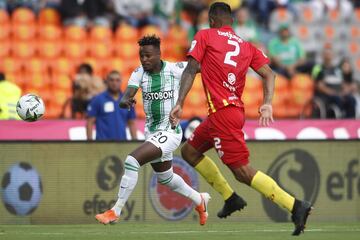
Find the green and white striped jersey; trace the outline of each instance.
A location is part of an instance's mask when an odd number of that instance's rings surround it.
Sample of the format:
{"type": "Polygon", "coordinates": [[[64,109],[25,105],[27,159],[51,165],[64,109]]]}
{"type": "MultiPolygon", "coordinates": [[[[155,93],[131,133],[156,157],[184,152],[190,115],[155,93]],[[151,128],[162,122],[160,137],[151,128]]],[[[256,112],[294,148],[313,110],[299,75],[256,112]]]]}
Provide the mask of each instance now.
{"type": "Polygon", "coordinates": [[[169,115],[171,110],[175,105],[178,98],[178,94],[180,86],[180,81],[182,73],[186,66],[187,62],[180,62],[176,63],[163,61],[163,66],[160,73],[152,74],[145,72],[141,65],[131,75],[128,83],[128,87],[138,88],[142,88],[142,95],[144,110],[146,116],[145,133],[152,133],[158,131],[165,131],[171,128],[169,120],[169,115]]]}

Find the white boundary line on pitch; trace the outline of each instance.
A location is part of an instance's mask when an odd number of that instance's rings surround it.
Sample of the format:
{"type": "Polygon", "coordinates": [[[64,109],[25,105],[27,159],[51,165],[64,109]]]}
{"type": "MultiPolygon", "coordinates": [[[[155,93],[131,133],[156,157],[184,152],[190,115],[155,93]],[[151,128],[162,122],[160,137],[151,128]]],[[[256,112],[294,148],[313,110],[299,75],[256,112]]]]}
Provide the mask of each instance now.
{"type": "MultiPolygon", "coordinates": [[[[142,231],[134,232],[136,231],[126,232],[120,232],[121,235],[126,234],[186,234],[207,233],[238,233],[265,232],[270,232],[274,233],[281,232],[291,232],[291,229],[278,229],[276,230],[268,229],[248,230],[244,229],[242,230],[225,230],[221,231],[213,230],[201,231],[197,230],[187,231],[151,231],[153,232],[145,231],[147,232],[142,231]]],[[[360,232],[360,228],[338,229],[323,229],[320,228],[316,229],[310,229],[304,231],[306,232],[360,232]]],[[[46,232],[40,233],[42,232],[38,233],[27,233],[25,234],[32,235],[65,235],[68,233],[61,232],[46,232]]],[[[90,235],[98,235],[98,233],[92,232],[86,232],[90,235]]],[[[7,235],[7,233],[0,233],[0,235],[7,235]]],[[[101,233],[102,235],[107,232],[105,231],[101,233]]]]}

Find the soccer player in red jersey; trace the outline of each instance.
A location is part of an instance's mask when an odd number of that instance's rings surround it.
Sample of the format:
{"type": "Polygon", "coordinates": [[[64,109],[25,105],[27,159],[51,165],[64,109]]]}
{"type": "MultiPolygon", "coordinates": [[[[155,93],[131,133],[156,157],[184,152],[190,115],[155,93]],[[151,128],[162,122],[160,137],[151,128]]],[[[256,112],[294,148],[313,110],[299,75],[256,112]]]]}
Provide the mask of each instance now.
{"type": "Polygon", "coordinates": [[[202,153],[214,147],[223,163],[229,167],[237,180],[250,186],[278,205],[291,212],[295,228],[293,235],[298,235],[304,231],[307,218],[312,208],[311,203],[296,199],[285,191],[268,175],[251,167],[249,160],[249,152],[245,142],[242,129],[245,121],[244,108],[241,98],[245,83],[246,74],[249,66],[263,78],[264,98],[263,104],[259,109],[260,116],[259,123],[263,126],[268,126],[273,120],[271,104],[274,90],[275,75],[268,65],[269,61],[266,55],[251,44],[243,40],[235,34],[231,26],[233,22],[229,5],[221,2],[216,2],[209,8],[209,17],[210,29],[201,30],[195,36],[188,54],[188,64],[182,75],[179,97],[175,106],[170,113],[170,120],[173,126],[177,125],[180,119],[185,98],[191,87],[198,69],[201,69],[202,79],[209,107],[209,116],[196,129],[193,135],[182,148],[183,158],[190,164],[223,196],[231,194],[225,202],[223,209],[218,213],[218,217],[226,217],[234,211],[239,210],[246,206],[246,202],[234,193],[212,160],[202,153]]]}

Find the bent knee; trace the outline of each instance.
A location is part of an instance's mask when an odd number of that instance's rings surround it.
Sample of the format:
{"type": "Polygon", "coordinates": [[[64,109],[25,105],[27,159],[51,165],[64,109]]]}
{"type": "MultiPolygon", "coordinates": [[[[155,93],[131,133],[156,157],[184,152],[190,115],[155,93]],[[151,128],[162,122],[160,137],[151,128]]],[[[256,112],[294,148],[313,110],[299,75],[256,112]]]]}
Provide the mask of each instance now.
{"type": "Polygon", "coordinates": [[[197,151],[194,147],[187,143],[185,143],[181,149],[181,152],[182,158],[192,166],[196,166],[201,159],[203,158],[203,154],[197,151]]]}

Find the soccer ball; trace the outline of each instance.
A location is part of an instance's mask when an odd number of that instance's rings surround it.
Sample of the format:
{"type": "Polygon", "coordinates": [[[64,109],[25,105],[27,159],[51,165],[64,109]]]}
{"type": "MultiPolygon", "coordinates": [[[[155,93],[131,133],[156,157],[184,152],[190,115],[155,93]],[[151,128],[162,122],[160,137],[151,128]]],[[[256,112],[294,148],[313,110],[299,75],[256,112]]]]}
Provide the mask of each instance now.
{"type": "Polygon", "coordinates": [[[25,121],[31,122],[36,121],[42,117],[45,111],[45,106],[43,100],[38,96],[34,94],[27,94],[23,96],[22,96],[17,103],[16,110],[20,118],[25,121]]]}
{"type": "Polygon", "coordinates": [[[5,207],[11,214],[23,216],[28,215],[34,212],[38,205],[41,199],[43,191],[41,179],[38,173],[29,163],[22,162],[13,165],[3,176],[1,185],[2,189],[2,199],[5,207]]]}

